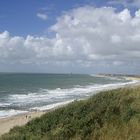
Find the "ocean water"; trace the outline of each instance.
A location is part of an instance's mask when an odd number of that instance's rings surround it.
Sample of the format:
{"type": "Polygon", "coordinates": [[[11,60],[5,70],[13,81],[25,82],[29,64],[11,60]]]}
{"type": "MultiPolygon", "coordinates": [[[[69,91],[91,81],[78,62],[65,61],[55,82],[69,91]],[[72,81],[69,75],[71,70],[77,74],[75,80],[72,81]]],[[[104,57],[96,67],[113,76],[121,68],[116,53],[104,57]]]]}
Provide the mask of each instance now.
{"type": "Polygon", "coordinates": [[[61,105],[66,104],[73,101],[74,100],[84,99],[102,90],[120,87],[125,85],[128,84],[134,83],[137,81],[129,81],[122,78],[120,78],[104,77],[92,75],[69,74],[15,74],[10,74],[1,73],[0,76],[0,118],[6,117],[18,114],[27,112],[31,110],[46,110],[61,105]]]}

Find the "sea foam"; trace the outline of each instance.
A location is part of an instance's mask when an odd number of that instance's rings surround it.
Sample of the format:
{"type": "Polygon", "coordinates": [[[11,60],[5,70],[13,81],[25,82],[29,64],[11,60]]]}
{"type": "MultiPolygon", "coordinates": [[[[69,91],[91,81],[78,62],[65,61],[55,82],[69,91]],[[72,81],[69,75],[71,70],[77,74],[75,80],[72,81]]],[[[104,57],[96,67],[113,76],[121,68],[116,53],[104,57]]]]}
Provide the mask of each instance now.
{"type": "Polygon", "coordinates": [[[24,111],[11,109],[9,110],[0,110],[0,118],[3,118],[12,116],[20,114],[27,113],[29,111],[24,111]]]}

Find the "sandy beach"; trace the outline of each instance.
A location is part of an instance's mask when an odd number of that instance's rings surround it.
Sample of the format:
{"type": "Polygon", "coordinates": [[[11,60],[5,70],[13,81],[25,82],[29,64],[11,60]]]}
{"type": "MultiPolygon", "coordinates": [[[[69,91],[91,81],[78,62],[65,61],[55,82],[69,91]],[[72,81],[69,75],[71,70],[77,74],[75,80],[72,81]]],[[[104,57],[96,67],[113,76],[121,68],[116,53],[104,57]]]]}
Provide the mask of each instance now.
{"type": "Polygon", "coordinates": [[[52,111],[61,107],[65,106],[66,104],[64,105],[59,105],[51,109],[41,111],[37,110],[21,114],[9,117],[4,118],[0,118],[0,136],[4,134],[9,132],[10,130],[11,129],[16,126],[22,126],[24,125],[33,119],[36,118],[40,117],[44,114],[52,111]]]}
{"type": "Polygon", "coordinates": [[[48,111],[44,112],[46,111],[32,111],[34,112],[25,113],[27,114],[22,114],[10,117],[0,119],[0,136],[5,133],[9,132],[9,130],[15,126],[20,126],[24,125],[32,119],[35,118],[39,117],[48,111]]]}

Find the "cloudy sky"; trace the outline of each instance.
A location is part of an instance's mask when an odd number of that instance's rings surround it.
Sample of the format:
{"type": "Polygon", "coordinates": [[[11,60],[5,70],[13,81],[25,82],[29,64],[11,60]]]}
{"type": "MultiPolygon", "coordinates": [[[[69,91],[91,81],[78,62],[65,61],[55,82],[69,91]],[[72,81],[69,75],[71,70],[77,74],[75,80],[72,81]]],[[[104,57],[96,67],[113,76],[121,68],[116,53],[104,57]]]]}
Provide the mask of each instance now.
{"type": "Polygon", "coordinates": [[[50,0],[25,0],[21,1],[17,0],[1,0],[0,3],[0,72],[37,72],[60,73],[71,73],[69,72],[78,73],[117,73],[140,74],[140,9],[140,0],[50,0]]]}

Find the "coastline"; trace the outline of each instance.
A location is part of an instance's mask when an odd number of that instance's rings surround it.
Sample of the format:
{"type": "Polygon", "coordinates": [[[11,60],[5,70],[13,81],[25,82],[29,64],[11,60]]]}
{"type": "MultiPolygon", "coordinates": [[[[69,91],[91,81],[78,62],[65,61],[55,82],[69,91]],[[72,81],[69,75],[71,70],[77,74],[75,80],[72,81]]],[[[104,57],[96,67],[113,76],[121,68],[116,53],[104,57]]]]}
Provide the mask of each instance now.
{"type": "Polygon", "coordinates": [[[4,134],[9,132],[10,130],[11,129],[16,126],[21,126],[25,125],[30,121],[33,119],[38,118],[47,113],[59,108],[64,106],[70,103],[70,102],[66,104],[62,104],[50,109],[44,110],[38,110],[28,111],[30,112],[15,115],[4,118],[0,118],[0,136],[2,136],[4,134]]]}
{"type": "MultiPolygon", "coordinates": [[[[46,113],[54,110],[63,106],[68,105],[66,104],[62,105],[61,105],[48,110],[44,110],[42,111],[38,110],[32,111],[26,113],[20,114],[13,116],[4,118],[0,118],[0,136],[4,134],[9,132],[11,128],[15,127],[16,126],[20,126],[24,125],[28,122],[35,118],[39,117],[46,113]]],[[[124,77],[125,79],[134,81],[135,80],[139,81],[136,83],[131,84],[127,85],[125,85],[122,87],[120,88],[126,87],[132,87],[140,85],[140,78],[132,77],[124,77]]],[[[117,87],[119,88],[121,87],[117,87]]]]}

